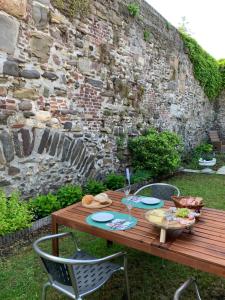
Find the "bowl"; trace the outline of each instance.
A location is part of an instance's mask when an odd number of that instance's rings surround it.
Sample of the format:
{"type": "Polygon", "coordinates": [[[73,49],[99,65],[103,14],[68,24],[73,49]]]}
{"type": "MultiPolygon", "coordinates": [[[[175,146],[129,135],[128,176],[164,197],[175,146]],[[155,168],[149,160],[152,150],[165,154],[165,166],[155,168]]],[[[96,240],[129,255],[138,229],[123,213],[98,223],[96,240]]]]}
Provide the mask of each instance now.
{"type": "Polygon", "coordinates": [[[202,202],[203,200],[204,199],[200,197],[186,196],[172,196],[171,198],[174,202],[175,206],[178,208],[187,208],[196,210],[200,210],[204,205],[202,202]],[[194,205],[190,205],[186,204],[186,205],[182,203],[181,202],[182,199],[190,199],[188,198],[193,198],[197,200],[197,199],[201,201],[199,204],[194,205]]]}

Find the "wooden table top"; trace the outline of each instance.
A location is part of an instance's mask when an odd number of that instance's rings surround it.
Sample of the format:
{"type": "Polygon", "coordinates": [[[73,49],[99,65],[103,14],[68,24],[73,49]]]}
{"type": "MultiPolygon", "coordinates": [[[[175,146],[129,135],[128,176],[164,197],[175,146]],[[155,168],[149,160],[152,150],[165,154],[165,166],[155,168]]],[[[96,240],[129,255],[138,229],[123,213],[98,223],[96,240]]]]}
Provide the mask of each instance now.
{"type": "MultiPolygon", "coordinates": [[[[206,208],[202,208],[202,214],[198,222],[195,224],[191,233],[187,231],[179,232],[172,232],[177,235],[171,235],[165,244],[159,243],[159,230],[150,224],[144,217],[145,210],[137,208],[132,208],[131,214],[138,219],[138,223],[134,228],[124,231],[108,231],[91,226],[86,223],[85,218],[91,213],[102,210],[98,209],[90,209],[82,207],[80,202],[58,211],[52,213],[52,223],[54,228],[61,224],[114,242],[170,260],[179,263],[190,266],[194,268],[220,276],[225,277],[225,211],[206,208]]],[[[121,203],[121,198],[125,195],[121,192],[109,191],[107,193],[113,201],[112,205],[103,209],[104,210],[127,213],[125,205],[121,203]]],[[[166,200],[165,207],[173,206],[173,202],[166,200]]]]}

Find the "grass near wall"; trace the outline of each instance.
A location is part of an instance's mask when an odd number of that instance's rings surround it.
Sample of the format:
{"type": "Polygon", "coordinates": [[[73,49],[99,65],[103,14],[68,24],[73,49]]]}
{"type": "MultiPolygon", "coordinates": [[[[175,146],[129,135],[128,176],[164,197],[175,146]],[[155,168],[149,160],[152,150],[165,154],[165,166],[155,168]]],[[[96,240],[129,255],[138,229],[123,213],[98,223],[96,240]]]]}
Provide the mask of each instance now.
{"type": "MultiPolygon", "coordinates": [[[[164,261],[165,267],[163,267],[161,259],[141,252],[125,248],[119,245],[115,245],[111,248],[107,248],[105,241],[83,233],[78,233],[81,247],[90,253],[99,257],[125,249],[128,253],[129,271],[129,275],[132,295],[132,299],[137,300],[167,300],[172,299],[174,292],[179,285],[191,276],[195,276],[198,280],[203,300],[221,300],[225,299],[225,280],[221,278],[205,273],[177,264],[168,261],[164,261]]],[[[6,258],[0,258],[0,299],[9,300],[33,300],[40,299],[42,285],[46,278],[40,267],[39,261],[33,251],[30,245],[29,247],[18,249],[16,255],[6,258]]],[[[225,176],[208,175],[200,174],[182,174],[168,180],[169,183],[177,185],[183,194],[187,194],[203,196],[207,206],[216,208],[225,209],[225,176]]],[[[118,300],[122,298],[123,290],[123,277],[118,274],[101,289],[97,292],[86,298],[90,300],[118,300]]],[[[66,255],[72,252],[72,244],[66,238],[62,243],[62,253],[66,255]]],[[[48,292],[47,300],[69,299],[50,289],[48,292]]],[[[193,292],[189,289],[183,299],[188,300],[194,299],[193,292]]],[[[51,249],[49,243],[45,249],[51,249]]]]}

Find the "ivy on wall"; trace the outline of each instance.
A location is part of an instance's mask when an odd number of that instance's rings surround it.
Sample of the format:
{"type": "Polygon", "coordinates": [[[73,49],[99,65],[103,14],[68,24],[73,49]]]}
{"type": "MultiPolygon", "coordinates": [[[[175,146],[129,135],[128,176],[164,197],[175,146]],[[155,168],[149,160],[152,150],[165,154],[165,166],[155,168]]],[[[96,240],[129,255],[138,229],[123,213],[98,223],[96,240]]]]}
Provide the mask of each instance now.
{"type": "Polygon", "coordinates": [[[66,0],[68,1],[60,0],[52,0],[52,3],[61,13],[70,18],[72,18],[76,16],[78,14],[83,15],[81,16],[87,15],[90,10],[90,0],[66,0]]]}
{"type": "MultiPolygon", "coordinates": [[[[215,99],[219,94],[222,88],[222,78],[220,70],[218,61],[216,60],[203,49],[191,36],[186,33],[182,31],[180,34],[185,46],[188,50],[188,54],[191,61],[193,65],[194,76],[199,82],[208,98],[211,100],[215,99]]],[[[225,75],[225,70],[224,73],[225,75]]]]}
{"type": "Polygon", "coordinates": [[[221,59],[217,62],[219,63],[219,68],[222,78],[222,88],[225,89],[225,59],[221,59]]]}

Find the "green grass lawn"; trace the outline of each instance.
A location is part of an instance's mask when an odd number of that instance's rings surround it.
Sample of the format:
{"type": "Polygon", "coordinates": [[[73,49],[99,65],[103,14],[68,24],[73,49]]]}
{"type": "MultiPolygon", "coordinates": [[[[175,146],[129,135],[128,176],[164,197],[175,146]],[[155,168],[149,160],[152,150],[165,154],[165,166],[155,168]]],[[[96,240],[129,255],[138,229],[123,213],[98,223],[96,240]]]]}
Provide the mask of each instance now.
{"type": "MultiPolygon", "coordinates": [[[[111,248],[107,248],[105,241],[83,233],[77,233],[80,243],[81,248],[94,255],[100,257],[125,249],[128,253],[129,273],[130,284],[131,286],[132,299],[141,300],[171,300],[177,287],[189,277],[194,276],[197,278],[203,299],[210,300],[220,300],[225,299],[225,280],[221,278],[205,273],[177,264],[168,261],[164,261],[164,267],[161,259],[150,255],[114,244],[111,248]]],[[[32,247],[28,246],[17,250],[15,255],[0,260],[0,299],[9,300],[31,300],[40,299],[42,284],[47,279],[40,266],[39,260],[33,252],[32,247]]],[[[168,180],[168,182],[175,185],[180,189],[182,194],[202,196],[207,206],[221,209],[225,209],[225,177],[223,176],[196,174],[186,175],[181,174],[168,180]]],[[[123,294],[123,275],[116,274],[105,286],[95,293],[86,298],[90,300],[113,300],[121,299],[123,294]]],[[[68,239],[64,239],[61,244],[63,246],[61,250],[63,255],[69,255],[72,251],[72,244],[68,239]]],[[[69,299],[49,288],[47,300],[69,299]]],[[[189,289],[183,299],[190,300],[194,299],[193,292],[189,289]]],[[[50,244],[46,244],[46,250],[50,250],[50,244]]],[[[63,228],[60,230],[67,230],[63,228]]]]}

